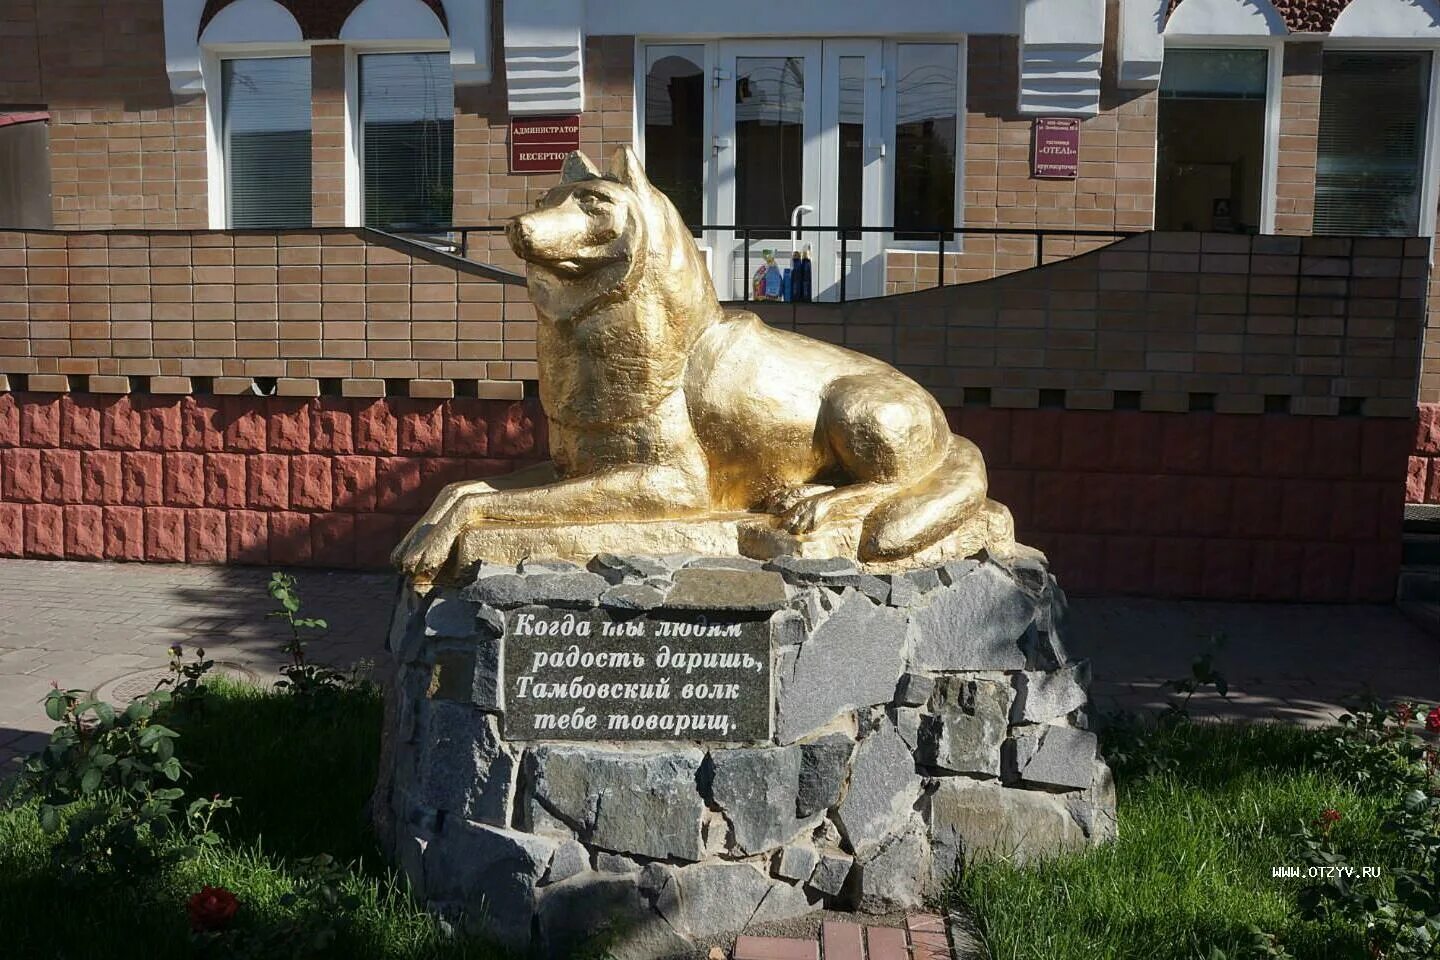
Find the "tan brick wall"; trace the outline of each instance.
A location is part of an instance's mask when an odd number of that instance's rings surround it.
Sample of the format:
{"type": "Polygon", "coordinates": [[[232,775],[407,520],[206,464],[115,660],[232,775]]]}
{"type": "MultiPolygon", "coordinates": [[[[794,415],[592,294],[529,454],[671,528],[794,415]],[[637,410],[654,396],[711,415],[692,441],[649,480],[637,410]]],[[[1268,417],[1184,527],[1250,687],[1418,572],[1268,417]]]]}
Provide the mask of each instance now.
{"type": "Polygon", "coordinates": [[[350,380],[347,392],[386,391],[383,381],[404,380],[411,395],[460,393],[518,397],[521,381],[536,378],[534,313],[523,287],[498,283],[479,268],[362,230],[270,232],[0,232],[0,374],[24,375],[33,389],[75,388],[109,393],[128,389],[126,378],[211,378],[216,392],[240,392],[255,378],[277,378],[279,393],[308,394],[319,390],[321,380],[350,380]]]}
{"type": "Polygon", "coordinates": [[[338,43],[312,46],[312,225],[319,227],[344,225],[345,213],[345,145],[344,141],[345,47],[338,43]]]}
{"type": "Polygon", "coordinates": [[[0,102],[43,103],[53,114],[50,131],[55,225],[64,228],[105,227],[197,227],[205,224],[206,200],[203,106],[199,98],[176,104],[170,92],[164,57],[163,6],[158,0],[107,0],[102,14],[94,0],[15,0],[0,5],[0,102]]]}
{"type": "Polygon", "coordinates": [[[1275,233],[1309,235],[1313,228],[1315,183],[1318,134],[1322,44],[1313,42],[1285,44],[1280,99],[1280,125],[1277,162],[1275,233]]]}

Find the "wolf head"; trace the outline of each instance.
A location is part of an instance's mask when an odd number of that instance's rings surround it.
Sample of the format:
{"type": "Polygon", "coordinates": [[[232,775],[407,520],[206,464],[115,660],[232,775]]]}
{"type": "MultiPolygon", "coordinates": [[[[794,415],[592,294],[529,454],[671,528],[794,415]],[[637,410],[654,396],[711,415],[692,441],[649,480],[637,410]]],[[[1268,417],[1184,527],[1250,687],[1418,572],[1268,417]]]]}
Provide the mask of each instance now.
{"type": "Polygon", "coordinates": [[[552,316],[568,315],[598,301],[633,297],[642,287],[693,317],[719,311],[709,274],[691,233],[669,200],[648,181],[638,156],[628,147],[619,148],[604,174],[578,150],[566,159],[559,184],[547,191],[532,210],[511,219],[505,231],[513,251],[529,264],[529,288],[539,310],[552,316]]]}

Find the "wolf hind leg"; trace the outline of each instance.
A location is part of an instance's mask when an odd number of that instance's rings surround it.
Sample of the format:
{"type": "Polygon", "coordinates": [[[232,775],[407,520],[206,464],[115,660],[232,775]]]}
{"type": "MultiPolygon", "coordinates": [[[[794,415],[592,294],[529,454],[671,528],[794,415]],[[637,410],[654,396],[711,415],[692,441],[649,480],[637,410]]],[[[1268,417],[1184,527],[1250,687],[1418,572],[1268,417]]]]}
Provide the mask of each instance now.
{"type": "Polygon", "coordinates": [[[946,537],[977,512],[986,503],[987,477],[982,454],[974,443],[962,437],[951,435],[948,450],[938,466],[915,483],[906,486],[882,502],[865,518],[858,557],[863,561],[884,561],[907,557],[946,537]]]}

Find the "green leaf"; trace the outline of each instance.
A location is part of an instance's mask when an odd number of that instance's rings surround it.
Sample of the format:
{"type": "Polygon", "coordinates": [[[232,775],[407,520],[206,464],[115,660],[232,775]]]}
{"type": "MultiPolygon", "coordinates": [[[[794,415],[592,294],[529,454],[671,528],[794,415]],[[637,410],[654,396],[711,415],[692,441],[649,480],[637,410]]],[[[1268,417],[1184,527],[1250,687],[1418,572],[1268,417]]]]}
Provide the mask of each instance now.
{"type": "Polygon", "coordinates": [[[45,707],[47,717],[53,721],[59,722],[64,718],[67,706],[66,697],[59,690],[53,690],[46,696],[45,707]]]}
{"type": "Polygon", "coordinates": [[[172,787],[170,788],[164,788],[154,791],[152,795],[157,799],[169,802],[181,799],[184,795],[184,790],[181,788],[172,787]]]}
{"type": "Polygon", "coordinates": [[[178,781],[182,773],[182,769],[178,758],[171,756],[156,768],[172,782],[178,781]]]}
{"type": "Polygon", "coordinates": [[[94,712],[104,726],[108,727],[114,725],[116,718],[115,711],[110,703],[102,701],[96,701],[93,705],[94,712]]]}
{"type": "Polygon", "coordinates": [[[58,809],[54,805],[44,804],[39,809],[39,820],[42,830],[49,835],[54,833],[60,828],[60,818],[58,809]]]}
{"type": "Polygon", "coordinates": [[[81,793],[88,796],[94,793],[98,788],[102,780],[103,774],[102,770],[98,767],[94,766],[90,766],[85,771],[81,779],[81,793]]]}

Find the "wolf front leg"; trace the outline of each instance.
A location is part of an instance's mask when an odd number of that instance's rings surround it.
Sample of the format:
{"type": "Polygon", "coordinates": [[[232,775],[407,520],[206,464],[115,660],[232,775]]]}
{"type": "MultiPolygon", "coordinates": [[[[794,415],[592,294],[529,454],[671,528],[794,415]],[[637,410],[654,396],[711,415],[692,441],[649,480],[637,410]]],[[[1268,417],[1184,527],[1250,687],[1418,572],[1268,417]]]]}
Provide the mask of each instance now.
{"type": "Polygon", "coordinates": [[[462,481],[449,484],[443,488],[430,507],[412,527],[391,552],[391,565],[402,567],[405,555],[442,518],[463,498],[479,494],[528,487],[538,487],[555,481],[557,473],[554,463],[547,461],[489,480],[462,481]]]}
{"type": "Polygon", "coordinates": [[[482,521],[555,524],[615,521],[677,519],[705,514],[711,505],[708,484],[703,472],[674,465],[633,464],[601,470],[592,474],[525,489],[494,490],[462,495],[419,538],[408,544],[397,564],[403,572],[418,578],[432,577],[445,566],[456,540],[466,527],[482,521]]]}

